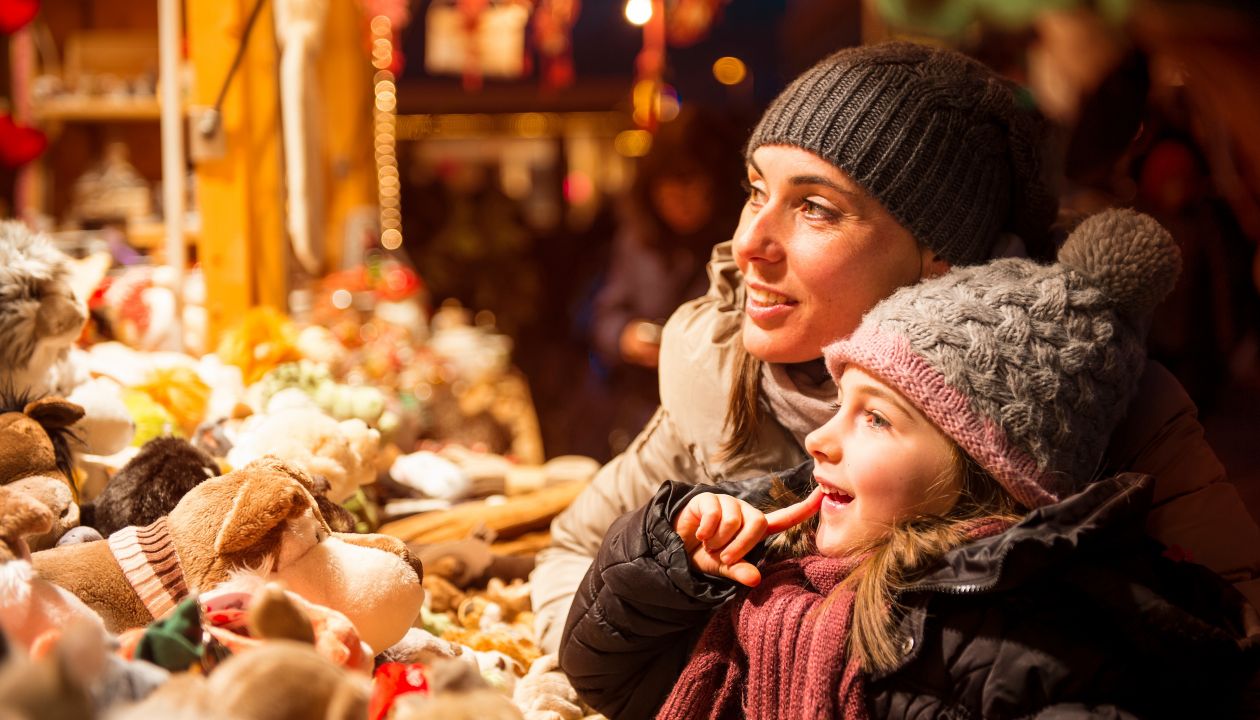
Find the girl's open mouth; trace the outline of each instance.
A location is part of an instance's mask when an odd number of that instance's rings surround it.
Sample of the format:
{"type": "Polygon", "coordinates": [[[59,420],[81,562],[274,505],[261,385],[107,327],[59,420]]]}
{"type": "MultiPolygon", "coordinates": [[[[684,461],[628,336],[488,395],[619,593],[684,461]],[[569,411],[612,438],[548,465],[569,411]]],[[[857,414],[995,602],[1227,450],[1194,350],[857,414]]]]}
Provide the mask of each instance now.
{"type": "Polygon", "coordinates": [[[854,498],[850,495],[837,489],[829,487],[825,485],[819,485],[823,492],[823,509],[839,510],[845,508],[854,498]]]}

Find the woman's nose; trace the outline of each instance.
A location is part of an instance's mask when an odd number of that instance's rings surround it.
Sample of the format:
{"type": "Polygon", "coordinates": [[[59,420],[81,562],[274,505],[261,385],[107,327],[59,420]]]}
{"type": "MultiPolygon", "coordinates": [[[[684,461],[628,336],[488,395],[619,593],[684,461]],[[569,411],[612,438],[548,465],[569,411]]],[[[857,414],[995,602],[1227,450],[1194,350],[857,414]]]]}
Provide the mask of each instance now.
{"type": "Polygon", "coordinates": [[[733,252],[737,261],[742,264],[757,262],[762,263],[775,263],[784,259],[783,232],[778,225],[778,210],[771,204],[767,204],[758,209],[749,208],[745,209],[743,218],[735,233],[733,245],[733,252]]]}

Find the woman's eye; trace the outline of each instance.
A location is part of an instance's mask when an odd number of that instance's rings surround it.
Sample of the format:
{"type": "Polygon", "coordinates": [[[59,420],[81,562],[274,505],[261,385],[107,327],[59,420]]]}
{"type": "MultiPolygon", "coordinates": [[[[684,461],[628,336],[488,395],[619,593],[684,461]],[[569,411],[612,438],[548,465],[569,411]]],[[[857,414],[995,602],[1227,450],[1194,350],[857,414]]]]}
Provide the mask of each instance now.
{"type": "Polygon", "coordinates": [[[761,205],[764,201],[764,191],[747,180],[743,180],[742,183],[746,196],[746,202],[756,205],[761,205]]]}
{"type": "Polygon", "coordinates": [[[838,413],[842,407],[842,403],[838,401],[827,404],[832,413],[838,413]]]}
{"type": "Polygon", "coordinates": [[[806,199],[802,203],[802,208],[806,216],[812,219],[823,220],[828,220],[833,219],[838,215],[835,211],[813,200],[806,199]]]}

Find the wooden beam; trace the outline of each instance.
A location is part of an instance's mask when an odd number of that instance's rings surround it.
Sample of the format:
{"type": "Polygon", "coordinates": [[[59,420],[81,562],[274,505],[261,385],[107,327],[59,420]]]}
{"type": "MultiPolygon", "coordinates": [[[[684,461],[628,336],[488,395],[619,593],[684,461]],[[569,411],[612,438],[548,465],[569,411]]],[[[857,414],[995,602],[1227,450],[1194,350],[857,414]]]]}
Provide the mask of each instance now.
{"type": "Polygon", "coordinates": [[[377,206],[375,160],[373,152],[372,110],[374,99],[372,84],[373,70],[367,50],[367,18],[361,13],[359,0],[330,0],[323,42],[316,69],[320,85],[323,157],[311,160],[313,169],[324,172],[327,201],[325,220],[326,268],[334,270],[341,266],[348,221],[358,213],[366,212],[374,221],[377,206]]]}
{"type": "MultiPolygon", "coordinates": [[[[225,96],[221,112],[226,151],[221,158],[198,161],[195,169],[202,226],[197,251],[205,275],[209,314],[207,347],[214,347],[221,333],[241,318],[247,309],[262,304],[284,309],[287,286],[287,251],[283,223],[283,192],[276,43],[272,11],[269,5],[264,6],[254,27],[243,60],[225,96]]],[[[255,0],[186,0],[186,24],[190,57],[194,70],[193,106],[212,106],[227,75],[255,0]]]]}

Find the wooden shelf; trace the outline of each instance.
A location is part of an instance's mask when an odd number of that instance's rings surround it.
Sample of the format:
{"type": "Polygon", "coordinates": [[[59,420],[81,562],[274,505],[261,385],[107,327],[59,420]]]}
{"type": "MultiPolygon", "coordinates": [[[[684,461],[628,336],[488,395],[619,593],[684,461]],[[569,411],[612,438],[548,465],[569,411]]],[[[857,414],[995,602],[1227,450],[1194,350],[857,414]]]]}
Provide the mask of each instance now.
{"type": "Polygon", "coordinates": [[[86,99],[71,97],[58,97],[35,102],[32,109],[34,117],[39,121],[84,122],[117,121],[155,121],[160,118],[161,110],[160,104],[156,97],[148,98],[94,98],[86,99]]]}
{"type": "MultiPolygon", "coordinates": [[[[166,236],[165,224],[159,222],[130,223],[126,229],[127,241],[134,247],[148,251],[159,250],[165,248],[166,236]]],[[[195,245],[200,234],[198,228],[185,227],[184,231],[186,245],[195,245]]]]}

